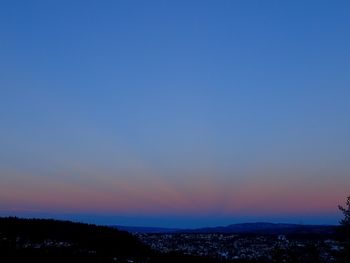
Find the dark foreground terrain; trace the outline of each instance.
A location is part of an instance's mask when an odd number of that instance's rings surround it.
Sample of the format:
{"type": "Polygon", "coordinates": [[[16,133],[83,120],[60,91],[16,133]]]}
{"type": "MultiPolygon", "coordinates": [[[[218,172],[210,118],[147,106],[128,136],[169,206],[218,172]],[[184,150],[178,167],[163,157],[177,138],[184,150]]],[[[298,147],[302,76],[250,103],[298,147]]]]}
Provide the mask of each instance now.
{"type": "Polygon", "coordinates": [[[181,233],[155,234],[145,233],[132,235],[125,231],[120,231],[114,228],[63,221],[35,219],[0,218],[0,262],[122,262],[143,262],[147,263],[160,262],[304,262],[349,262],[348,238],[338,232],[323,234],[281,235],[270,234],[214,233],[181,233]]]}

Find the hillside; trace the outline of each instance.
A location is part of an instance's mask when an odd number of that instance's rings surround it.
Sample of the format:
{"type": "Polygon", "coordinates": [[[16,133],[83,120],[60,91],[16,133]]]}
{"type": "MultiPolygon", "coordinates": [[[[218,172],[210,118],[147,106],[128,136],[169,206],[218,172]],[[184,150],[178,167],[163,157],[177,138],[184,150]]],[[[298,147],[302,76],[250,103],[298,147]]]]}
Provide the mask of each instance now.
{"type": "Polygon", "coordinates": [[[48,260],[51,262],[75,262],[82,259],[86,262],[140,262],[150,257],[153,253],[149,248],[127,232],[121,231],[107,227],[63,221],[36,219],[0,218],[0,248],[1,254],[9,262],[21,261],[23,259],[34,259],[38,262],[44,262],[48,260]]]}

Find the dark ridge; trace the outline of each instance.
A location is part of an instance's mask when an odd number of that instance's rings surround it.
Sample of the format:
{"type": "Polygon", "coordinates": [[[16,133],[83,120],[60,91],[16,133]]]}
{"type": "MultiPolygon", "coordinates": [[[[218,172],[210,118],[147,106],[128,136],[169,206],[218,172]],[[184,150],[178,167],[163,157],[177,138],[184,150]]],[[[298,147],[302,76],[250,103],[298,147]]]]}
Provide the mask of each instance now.
{"type": "Polygon", "coordinates": [[[339,227],[338,226],[324,225],[310,225],[290,224],[272,223],[260,222],[255,223],[250,223],[234,224],[226,226],[213,227],[203,228],[184,230],[179,230],[179,232],[186,233],[224,233],[247,234],[271,234],[276,235],[280,234],[289,235],[303,235],[301,234],[310,235],[334,235],[339,227]]]}
{"type": "Polygon", "coordinates": [[[62,262],[62,260],[87,260],[107,262],[126,262],[129,260],[138,262],[142,259],[148,258],[153,254],[152,250],[126,231],[121,231],[109,227],[65,221],[42,219],[21,219],[13,217],[7,218],[0,218],[0,248],[1,254],[6,256],[12,262],[30,258],[41,260],[50,260],[50,262],[62,262]]]}

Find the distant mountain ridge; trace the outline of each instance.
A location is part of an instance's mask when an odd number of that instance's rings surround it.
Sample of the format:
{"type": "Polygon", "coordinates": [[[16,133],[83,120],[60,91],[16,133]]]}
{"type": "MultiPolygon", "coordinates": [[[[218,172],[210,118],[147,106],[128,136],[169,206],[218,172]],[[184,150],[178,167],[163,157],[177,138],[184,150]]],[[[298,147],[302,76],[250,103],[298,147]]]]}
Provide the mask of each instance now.
{"type": "Polygon", "coordinates": [[[295,224],[277,223],[259,222],[254,223],[249,223],[233,224],[226,226],[220,227],[212,227],[195,229],[186,231],[186,232],[207,233],[248,233],[271,234],[280,234],[303,233],[308,233],[327,234],[334,233],[336,226],[322,225],[307,225],[295,224]]]}
{"type": "Polygon", "coordinates": [[[294,224],[280,223],[258,222],[255,223],[245,223],[233,224],[226,226],[210,227],[191,229],[162,228],[152,227],[145,227],[113,226],[118,229],[127,231],[133,233],[137,232],[140,233],[218,233],[255,234],[253,233],[260,234],[333,234],[338,226],[326,225],[308,225],[294,224]]]}

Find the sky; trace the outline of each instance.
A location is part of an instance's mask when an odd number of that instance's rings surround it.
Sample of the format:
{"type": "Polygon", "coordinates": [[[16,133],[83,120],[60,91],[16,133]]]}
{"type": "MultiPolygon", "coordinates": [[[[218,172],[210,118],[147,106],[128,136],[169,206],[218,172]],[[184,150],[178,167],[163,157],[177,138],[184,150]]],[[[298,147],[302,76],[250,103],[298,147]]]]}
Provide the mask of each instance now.
{"type": "Polygon", "coordinates": [[[253,1],[204,0],[154,1],[66,1],[62,0],[34,1],[3,0],[0,4],[0,216],[47,217],[95,223],[171,227],[196,227],[260,221],[312,224],[337,224],[341,216],[336,205],[344,203],[350,190],[350,1],[253,1]]]}

